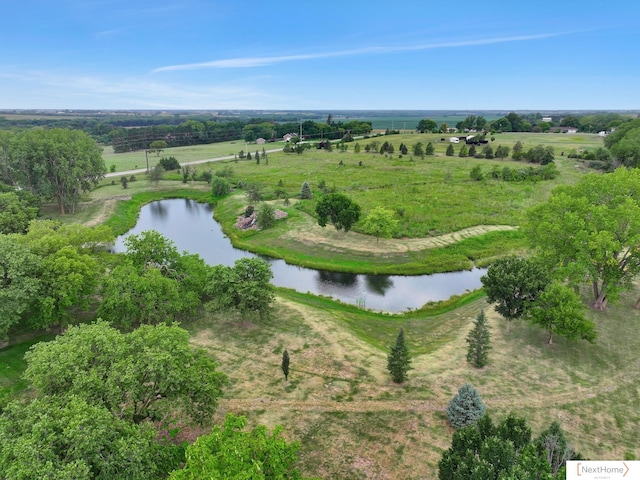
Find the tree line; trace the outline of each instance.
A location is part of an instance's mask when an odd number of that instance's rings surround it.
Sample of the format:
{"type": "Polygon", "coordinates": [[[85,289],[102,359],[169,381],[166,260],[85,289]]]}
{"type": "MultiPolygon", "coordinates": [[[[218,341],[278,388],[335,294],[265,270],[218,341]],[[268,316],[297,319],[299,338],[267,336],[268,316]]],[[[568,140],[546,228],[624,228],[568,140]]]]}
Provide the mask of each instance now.
{"type": "Polygon", "coordinates": [[[452,128],[462,132],[466,131],[519,132],[546,133],[557,127],[573,127],[582,132],[595,133],[602,131],[610,131],[630,120],[629,116],[622,115],[617,113],[589,113],[582,115],[573,114],[565,115],[556,114],[550,117],[544,117],[539,113],[527,113],[521,115],[513,111],[506,115],[493,121],[487,121],[483,116],[469,115],[463,120],[458,122],[454,126],[443,122],[439,125],[431,119],[421,119],[417,126],[417,130],[422,133],[446,133],[452,128]]]}

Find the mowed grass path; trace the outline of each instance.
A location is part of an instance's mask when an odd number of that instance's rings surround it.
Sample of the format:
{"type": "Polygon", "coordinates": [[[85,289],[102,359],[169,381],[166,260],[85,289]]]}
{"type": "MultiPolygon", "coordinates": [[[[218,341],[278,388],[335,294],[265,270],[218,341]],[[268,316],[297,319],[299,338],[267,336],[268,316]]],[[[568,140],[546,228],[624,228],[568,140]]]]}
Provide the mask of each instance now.
{"type": "Polygon", "coordinates": [[[597,323],[600,336],[596,345],[559,340],[552,346],[547,345],[544,331],[517,322],[506,335],[503,320],[481,299],[450,312],[432,317],[410,318],[385,318],[339,306],[304,301],[284,295],[278,298],[276,318],[264,324],[252,324],[227,316],[210,316],[190,325],[194,344],[207,348],[220,362],[221,367],[233,380],[215,417],[220,421],[226,412],[248,415],[250,423],[285,424],[288,437],[302,442],[301,461],[304,472],[324,478],[420,479],[437,477],[437,463],[443,450],[449,446],[452,433],[443,411],[462,384],[469,381],[477,387],[491,414],[498,418],[512,411],[527,417],[537,434],[555,419],[561,423],[574,447],[589,459],[616,459],[640,457],[640,393],[636,382],[640,373],[640,337],[628,334],[629,324],[640,320],[640,313],[632,308],[633,294],[606,312],[588,312],[597,323]],[[493,336],[489,365],[480,371],[466,363],[466,336],[476,315],[485,308],[493,336]],[[394,385],[386,371],[386,345],[392,344],[399,328],[404,326],[413,356],[413,369],[406,384],[394,385]],[[289,383],[285,383],[280,369],[281,353],[286,348],[292,357],[289,383]]]}

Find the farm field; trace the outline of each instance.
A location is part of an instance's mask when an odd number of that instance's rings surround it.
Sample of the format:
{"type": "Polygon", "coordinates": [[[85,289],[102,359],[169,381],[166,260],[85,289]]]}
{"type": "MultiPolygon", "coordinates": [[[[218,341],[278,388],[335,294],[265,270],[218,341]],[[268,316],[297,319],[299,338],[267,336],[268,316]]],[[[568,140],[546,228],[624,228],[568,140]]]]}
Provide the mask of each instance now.
{"type": "MultiPolygon", "coordinates": [[[[209,144],[167,148],[161,154],[149,153],[148,158],[150,168],[157,164],[159,159],[163,156],[175,156],[179,163],[189,162],[211,158],[215,158],[237,154],[241,150],[253,152],[258,151],[262,152],[263,147],[268,150],[284,147],[284,142],[277,142],[261,145],[249,144],[248,147],[242,139],[236,141],[222,142],[209,144]]],[[[146,164],[147,158],[144,150],[124,153],[114,153],[112,146],[103,147],[103,158],[108,171],[113,164],[116,172],[126,171],[140,169],[146,169],[146,164]]]]}

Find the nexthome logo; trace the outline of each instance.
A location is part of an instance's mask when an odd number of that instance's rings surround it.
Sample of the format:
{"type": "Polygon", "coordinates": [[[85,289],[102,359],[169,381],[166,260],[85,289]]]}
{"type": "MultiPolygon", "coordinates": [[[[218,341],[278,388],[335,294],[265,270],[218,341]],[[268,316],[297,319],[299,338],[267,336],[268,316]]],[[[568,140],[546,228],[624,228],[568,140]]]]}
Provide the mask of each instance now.
{"type": "Polygon", "coordinates": [[[640,480],[640,461],[567,461],[567,479],[593,480],[612,480],[616,479],[635,480],[640,480]]]}

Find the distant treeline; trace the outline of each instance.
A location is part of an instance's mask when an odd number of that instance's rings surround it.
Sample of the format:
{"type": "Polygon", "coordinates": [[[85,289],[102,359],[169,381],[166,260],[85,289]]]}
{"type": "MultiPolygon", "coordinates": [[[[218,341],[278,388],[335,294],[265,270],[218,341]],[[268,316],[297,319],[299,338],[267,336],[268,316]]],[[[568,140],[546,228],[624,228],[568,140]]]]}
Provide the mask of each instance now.
{"type": "Polygon", "coordinates": [[[358,120],[333,122],[329,114],[326,123],[309,120],[301,121],[282,121],[292,119],[288,116],[280,116],[277,121],[273,119],[265,120],[266,116],[251,118],[223,117],[207,115],[185,117],[180,115],[128,115],[73,117],[61,117],[48,116],[8,119],[0,116],[0,129],[29,129],[34,127],[61,128],[84,131],[100,143],[112,145],[115,153],[147,149],[152,142],[162,140],[167,142],[168,147],[184,146],[238,140],[253,142],[260,138],[269,141],[281,140],[285,134],[302,134],[304,139],[339,139],[347,135],[362,135],[370,133],[372,129],[371,122],[358,120]]]}

